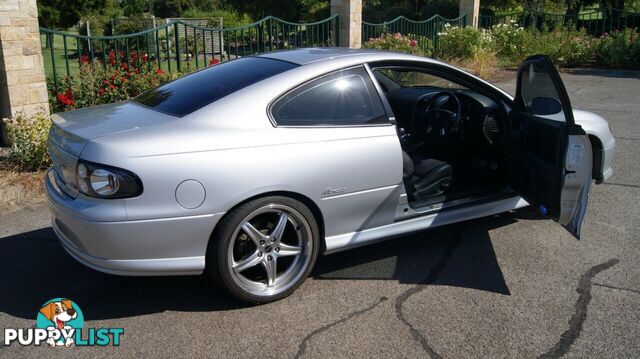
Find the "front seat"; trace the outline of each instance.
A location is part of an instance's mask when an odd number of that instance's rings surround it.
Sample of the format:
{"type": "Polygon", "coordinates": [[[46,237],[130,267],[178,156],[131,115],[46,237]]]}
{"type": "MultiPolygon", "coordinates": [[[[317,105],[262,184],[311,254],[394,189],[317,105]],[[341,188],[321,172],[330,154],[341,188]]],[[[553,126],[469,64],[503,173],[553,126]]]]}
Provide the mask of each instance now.
{"type": "Polygon", "coordinates": [[[453,169],[451,165],[445,162],[439,160],[418,156],[412,157],[403,150],[403,179],[409,196],[415,200],[422,200],[430,197],[436,195],[444,194],[451,186],[452,181],[453,169]]]}

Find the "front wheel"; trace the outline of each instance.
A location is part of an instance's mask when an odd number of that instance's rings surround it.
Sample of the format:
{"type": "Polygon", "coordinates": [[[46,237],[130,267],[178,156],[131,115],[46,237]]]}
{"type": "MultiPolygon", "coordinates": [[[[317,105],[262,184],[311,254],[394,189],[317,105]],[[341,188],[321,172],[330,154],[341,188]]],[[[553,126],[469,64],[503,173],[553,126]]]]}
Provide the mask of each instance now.
{"type": "Polygon", "coordinates": [[[309,209],[299,201],[286,197],[275,196],[257,199],[242,205],[230,212],[221,222],[214,232],[207,255],[207,271],[221,286],[234,296],[245,301],[255,303],[265,303],[281,299],[292,293],[307,277],[315,263],[319,248],[319,231],[314,217],[309,209]]]}

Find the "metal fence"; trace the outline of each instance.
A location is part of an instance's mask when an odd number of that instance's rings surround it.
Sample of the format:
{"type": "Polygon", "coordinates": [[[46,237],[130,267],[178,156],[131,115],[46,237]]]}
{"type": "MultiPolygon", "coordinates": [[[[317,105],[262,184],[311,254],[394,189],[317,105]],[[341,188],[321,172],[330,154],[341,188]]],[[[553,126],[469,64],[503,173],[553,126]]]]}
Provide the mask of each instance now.
{"type": "Polygon", "coordinates": [[[521,26],[526,27],[536,27],[541,30],[546,29],[552,29],[560,26],[578,29],[584,28],[589,34],[596,36],[600,36],[605,33],[626,28],[637,28],[640,24],[640,13],[632,12],[610,8],[605,8],[601,10],[588,11],[575,14],[563,14],[549,13],[527,10],[514,12],[500,13],[492,15],[480,15],[479,21],[479,25],[484,28],[490,28],[495,25],[502,24],[516,23],[521,26]]]}
{"type": "Polygon", "coordinates": [[[191,24],[181,20],[174,20],[155,28],[136,33],[114,36],[88,36],[40,28],[47,79],[52,82],[56,92],[61,77],[73,77],[83,65],[121,68],[124,63],[127,68],[148,69],[158,68],[170,72],[189,71],[248,55],[287,48],[310,47],[339,46],[339,20],[337,14],[326,19],[310,23],[292,23],[270,16],[245,26],[220,29],[191,24]]]}
{"type": "Polygon", "coordinates": [[[385,33],[399,33],[406,36],[415,37],[418,42],[418,46],[424,51],[429,50],[429,47],[437,45],[437,35],[443,28],[447,24],[461,27],[466,25],[466,13],[457,18],[451,19],[445,18],[439,15],[435,15],[425,20],[419,21],[411,20],[403,16],[399,16],[392,20],[381,23],[376,23],[362,22],[362,42],[364,43],[370,39],[379,37],[385,33]],[[427,38],[430,41],[419,41],[427,38]]]}

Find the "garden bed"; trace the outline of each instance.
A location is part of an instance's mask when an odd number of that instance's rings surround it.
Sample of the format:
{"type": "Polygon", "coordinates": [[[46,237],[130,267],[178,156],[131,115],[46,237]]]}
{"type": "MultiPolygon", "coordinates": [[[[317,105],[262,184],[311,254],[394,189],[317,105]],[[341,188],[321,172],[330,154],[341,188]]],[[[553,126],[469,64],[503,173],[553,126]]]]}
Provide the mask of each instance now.
{"type": "Polygon", "coordinates": [[[43,179],[46,172],[42,170],[34,171],[21,171],[12,164],[8,159],[9,150],[6,148],[0,148],[0,217],[10,212],[25,206],[41,203],[44,199],[43,179]]]}

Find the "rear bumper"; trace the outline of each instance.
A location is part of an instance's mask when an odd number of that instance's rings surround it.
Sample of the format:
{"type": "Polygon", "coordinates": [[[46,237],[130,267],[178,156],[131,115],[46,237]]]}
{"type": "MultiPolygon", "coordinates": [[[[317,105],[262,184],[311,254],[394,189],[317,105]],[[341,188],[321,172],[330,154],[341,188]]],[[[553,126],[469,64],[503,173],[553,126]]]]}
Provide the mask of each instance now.
{"type": "Polygon", "coordinates": [[[52,226],[63,247],[70,255],[83,264],[96,270],[112,274],[145,276],[162,275],[187,275],[200,274],[204,270],[206,249],[211,234],[218,220],[222,217],[223,213],[207,215],[129,221],[97,221],[80,217],[74,207],[74,200],[64,196],[46,175],[45,190],[52,216],[52,226]]]}

